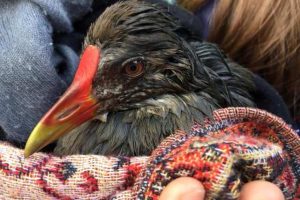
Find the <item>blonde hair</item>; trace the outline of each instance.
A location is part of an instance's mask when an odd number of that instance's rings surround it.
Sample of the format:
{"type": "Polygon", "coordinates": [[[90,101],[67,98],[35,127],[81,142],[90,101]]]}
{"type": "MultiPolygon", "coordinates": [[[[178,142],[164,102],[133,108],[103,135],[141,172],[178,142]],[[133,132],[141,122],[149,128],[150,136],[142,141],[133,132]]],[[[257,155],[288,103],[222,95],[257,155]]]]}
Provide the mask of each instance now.
{"type": "MultiPolygon", "coordinates": [[[[234,60],[262,76],[277,89],[289,106],[292,114],[295,116],[300,114],[300,0],[218,0],[216,3],[212,16],[208,40],[217,44],[234,60]]],[[[208,0],[178,0],[183,6],[191,10],[195,10],[195,6],[203,6],[208,0]]]]}

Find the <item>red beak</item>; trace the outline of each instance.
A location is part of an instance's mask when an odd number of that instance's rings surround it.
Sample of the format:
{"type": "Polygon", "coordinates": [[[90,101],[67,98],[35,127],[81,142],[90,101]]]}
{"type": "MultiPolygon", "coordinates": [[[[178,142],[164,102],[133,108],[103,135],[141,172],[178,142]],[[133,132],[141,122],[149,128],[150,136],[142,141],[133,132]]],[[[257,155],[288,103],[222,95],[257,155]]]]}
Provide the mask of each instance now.
{"type": "Polygon", "coordinates": [[[26,144],[24,154],[27,157],[36,152],[57,139],[95,116],[98,105],[96,99],[92,95],[92,82],[97,70],[100,59],[100,50],[98,47],[90,45],[84,51],[81,58],[77,72],[71,85],[64,94],[58,101],[43,117],[33,130],[26,144]]]}

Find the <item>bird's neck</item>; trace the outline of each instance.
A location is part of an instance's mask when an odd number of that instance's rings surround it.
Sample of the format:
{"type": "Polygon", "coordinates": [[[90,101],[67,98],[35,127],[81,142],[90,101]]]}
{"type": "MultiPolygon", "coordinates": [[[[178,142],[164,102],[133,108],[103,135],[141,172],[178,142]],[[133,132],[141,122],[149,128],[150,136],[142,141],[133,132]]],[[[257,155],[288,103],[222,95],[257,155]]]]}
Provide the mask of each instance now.
{"type": "Polygon", "coordinates": [[[212,103],[200,96],[193,93],[178,95],[163,95],[155,99],[149,99],[144,102],[144,106],[139,108],[125,111],[110,113],[106,123],[95,120],[86,123],[80,127],[74,130],[58,141],[55,153],[60,155],[81,154],[121,155],[131,156],[140,155],[149,155],[153,149],[155,149],[164,138],[178,130],[188,131],[195,121],[200,122],[206,117],[210,116],[215,108],[212,103]]]}

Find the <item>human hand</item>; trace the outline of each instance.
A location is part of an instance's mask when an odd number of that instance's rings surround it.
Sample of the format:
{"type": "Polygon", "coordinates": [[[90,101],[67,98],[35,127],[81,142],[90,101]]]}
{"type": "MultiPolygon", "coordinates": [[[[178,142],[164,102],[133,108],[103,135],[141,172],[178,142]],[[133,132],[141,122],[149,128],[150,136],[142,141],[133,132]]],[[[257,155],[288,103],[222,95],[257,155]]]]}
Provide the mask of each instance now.
{"type": "MultiPolygon", "coordinates": [[[[193,178],[187,177],[181,177],[171,182],[167,186],[163,191],[159,199],[162,200],[205,200],[205,191],[203,185],[197,180],[193,178]]],[[[283,194],[281,191],[276,185],[266,181],[253,181],[244,185],[241,192],[239,200],[284,200],[283,194]]]]}

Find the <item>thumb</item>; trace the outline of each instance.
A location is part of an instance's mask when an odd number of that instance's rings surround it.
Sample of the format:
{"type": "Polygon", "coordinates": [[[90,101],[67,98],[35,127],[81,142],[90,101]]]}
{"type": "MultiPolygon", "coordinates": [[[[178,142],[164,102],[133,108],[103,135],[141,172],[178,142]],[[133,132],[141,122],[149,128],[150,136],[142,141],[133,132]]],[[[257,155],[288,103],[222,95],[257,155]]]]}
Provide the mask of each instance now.
{"type": "Polygon", "coordinates": [[[241,192],[240,199],[241,200],[283,200],[285,199],[282,192],[276,185],[266,181],[253,181],[244,185],[241,192]]]}
{"type": "Polygon", "coordinates": [[[169,183],[163,191],[161,195],[160,196],[159,200],[204,200],[205,195],[205,191],[203,185],[197,180],[193,178],[187,177],[181,177],[169,183]]]}

